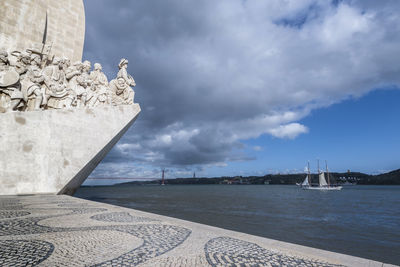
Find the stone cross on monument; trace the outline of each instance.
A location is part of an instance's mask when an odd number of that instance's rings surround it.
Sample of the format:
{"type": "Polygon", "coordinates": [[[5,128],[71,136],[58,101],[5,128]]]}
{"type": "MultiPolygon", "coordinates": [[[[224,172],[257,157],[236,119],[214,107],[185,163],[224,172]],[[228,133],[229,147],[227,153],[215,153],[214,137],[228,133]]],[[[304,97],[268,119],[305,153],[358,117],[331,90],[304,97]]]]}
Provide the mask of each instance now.
{"type": "Polygon", "coordinates": [[[116,78],[110,81],[102,71],[102,66],[98,62],[93,65],[88,61],[81,61],[85,33],[84,9],[82,0],[8,0],[0,2],[0,168],[0,195],[51,193],[56,194],[73,194],[76,190],[134,122],[140,111],[140,106],[134,102],[134,93],[133,88],[136,84],[132,76],[128,74],[128,59],[121,59],[118,65],[119,70],[116,78]]]}

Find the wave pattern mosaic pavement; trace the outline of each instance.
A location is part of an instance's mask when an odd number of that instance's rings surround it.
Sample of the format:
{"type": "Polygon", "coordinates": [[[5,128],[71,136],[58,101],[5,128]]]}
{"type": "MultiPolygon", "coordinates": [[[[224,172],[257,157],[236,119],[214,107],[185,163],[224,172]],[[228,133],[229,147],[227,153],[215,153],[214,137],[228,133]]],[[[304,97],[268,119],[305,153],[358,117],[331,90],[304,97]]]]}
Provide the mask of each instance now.
{"type": "MultiPolygon", "coordinates": [[[[271,240],[242,234],[204,225],[96,202],[65,196],[45,195],[35,196],[0,196],[0,266],[327,266],[331,267],[344,266],[335,261],[331,262],[322,257],[293,256],[281,251],[267,249],[271,240]]],[[[361,261],[360,267],[369,261],[361,261]]]]}
{"type": "MultiPolygon", "coordinates": [[[[58,240],[50,240],[46,241],[33,239],[40,238],[49,233],[64,233],[69,236],[81,231],[99,231],[99,236],[104,231],[118,231],[142,239],[142,244],[119,256],[102,262],[93,262],[92,266],[133,266],[171,250],[186,240],[190,234],[190,230],[179,226],[162,224],[160,220],[148,218],[141,216],[133,216],[126,212],[108,212],[107,208],[92,207],[86,203],[79,203],[78,199],[74,202],[68,201],[62,202],[59,198],[70,198],[65,196],[46,196],[45,198],[35,197],[30,201],[22,196],[21,200],[0,199],[0,266],[35,266],[40,264],[46,267],[46,259],[51,258],[58,240]],[[83,224],[79,227],[60,227],[56,226],[52,227],[40,224],[41,221],[52,218],[62,219],[74,215],[81,215],[83,224]],[[130,223],[123,225],[90,225],[94,220],[108,222],[119,222],[130,223]],[[58,213],[41,216],[29,216],[35,211],[40,214],[57,211],[58,213]],[[101,213],[94,216],[90,216],[95,213],[101,213]],[[152,224],[144,224],[152,221],[152,224]],[[6,237],[14,239],[2,239],[6,237]]],[[[79,246],[79,238],[73,246],[79,246]]]]}
{"type": "Polygon", "coordinates": [[[228,237],[220,237],[209,240],[205,247],[205,251],[208,263],[212,266],[279,266],[296,267],[317,266],[336,267],[340,267],[344,265],[331,264],[324,262],[313,260],[299,258],[281,254],[263,248],[254,243],[252,243],[228,237]]]}

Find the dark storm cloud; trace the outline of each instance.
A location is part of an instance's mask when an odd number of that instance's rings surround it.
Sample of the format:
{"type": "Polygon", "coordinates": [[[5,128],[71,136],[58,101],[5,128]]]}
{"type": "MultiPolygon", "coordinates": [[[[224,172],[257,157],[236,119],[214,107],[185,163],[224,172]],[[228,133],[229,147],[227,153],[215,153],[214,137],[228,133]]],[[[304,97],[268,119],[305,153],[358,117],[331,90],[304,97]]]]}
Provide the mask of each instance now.
{"type": "Polygon", "coordinates": [[[399,3],[395,1],[385,1],[377,6],[376,1],[332,1],[298,0],[242,1],[238,0],[212,1],[153,0],[141,1],[127,1],[85,0],[86,34],[84,57],[94,62],[101,62],[109,78],[115,76],[120,58],[125,57],[130,61],[128,69],[137,82],[135,102],[141,103],[142,111],[138,120],[97,169],[94,174],[151,175],[151,168],[170,166],[184,169],[191,166],[221,165],[228,161],[252,160],[244,153],[241,141],[267,133],[280,138],[293,138],[308,131],[307,127],[295,122],[305,116],[313,109],[340,101],[350,96],[358,96],[378,87],[398,84],[400,75],[397,67],[399,60],[399,3]],[[137,163],[136,169],[130,165],[137,163]]]}

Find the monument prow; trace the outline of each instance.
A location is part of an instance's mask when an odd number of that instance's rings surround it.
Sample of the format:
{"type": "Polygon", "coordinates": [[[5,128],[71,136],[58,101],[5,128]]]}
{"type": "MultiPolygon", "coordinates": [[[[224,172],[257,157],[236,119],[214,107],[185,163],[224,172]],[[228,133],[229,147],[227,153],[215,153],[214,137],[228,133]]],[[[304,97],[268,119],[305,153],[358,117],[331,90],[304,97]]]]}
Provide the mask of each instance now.
{"type": "Polygon", "coordinates": [[[31,50],[27,52],[16,52],[12,55],[17,58],[14,64],[10,63],[7,51],[0,52],[0,195],[33,194],[47,193],[60,194],[73,194],[133,123],[140,112],[140,106],[134,103],[134,92],[132,88],[136,84],[133,78],[127,72],[128,60],[121,59],[116,79],[109,82],[99,63],[95,63],[93,71],[89,61],[71,63],[68,59],[55,57],[50,61],[46,55],[39,55],[31,50]]]}
{"type": "Polygon", "coordinates": [[[83,0],[67,0],[55,1],[49,0],[27,1],[10,0],[0,4],[0,18],[16,16],[15,20],[0,20],[0,39],[2,46],[0,50],[0,195],[33,194],[47,193],[58,194],[73,194],[133,123],[140,112],[140,106],[134,103],[134,92],[132,88],[137,84],[132,76],[127,73],[128,60],[123,58],[119,61],[117,77],[110,81],[103,72],[101,64],[97,63],[93,65],[87,60],[81,62],[85,28],[83,0]]]}

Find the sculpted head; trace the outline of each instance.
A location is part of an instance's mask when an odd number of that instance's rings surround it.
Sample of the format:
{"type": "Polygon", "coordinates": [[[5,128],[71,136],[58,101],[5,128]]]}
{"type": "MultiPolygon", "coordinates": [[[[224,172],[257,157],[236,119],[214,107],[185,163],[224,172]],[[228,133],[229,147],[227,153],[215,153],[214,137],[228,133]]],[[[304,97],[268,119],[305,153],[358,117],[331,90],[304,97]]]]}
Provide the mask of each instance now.
{"type": "Polygon", "coordinates": [[[102,71],[102,67],[100,63],[95,63],[94,66],[94,70],[98,71],[102,71]]]}
{"type": "Polygon", "coordinates": [[[62,60],[63,64],[65,68],[68,68],[71,64],[70,60],[66,57],[63,57],[62,60]]]}
{"type": "Polygon", "coordinates": [[[31,62],[31,52],[22,52],[20,55],[20,61],[24,63],[25,64],[30,64],[31,62]]]}
{"type": "Polygon", "coordinates": [[[75,68],[73,69],[80,70],[81,70],[82,66],[82,62],[81,61],[77,61],[75,62],[71,65],[75,68]]]}
{"type": "Polygon", "coordinates": [[[51,63],[52,65],[56,66],[61,64],[62,63],[61,58],[57,57],[54,57],[51,63]]]}
{"type": "Polygon", "coordinates": [[[8,62],[8,55],[7,51],[0,51],[0,60],[4,62],[8,62]]]}
{"type": "Polygon", "coordinates": [[[123,68],[127,68],[128,64],[128,60],[123,58],[120,60],[120,61],[119,65],[118,65],[120,69],[123,68]]]}
{"type": "Polygon", "coordinates": [[[91,64],[90,61],[86,60],[81,64],[83,65],[82,70],[85,72],[89,72],[91,68],[91,64]]]}

